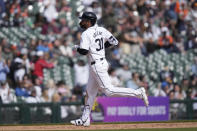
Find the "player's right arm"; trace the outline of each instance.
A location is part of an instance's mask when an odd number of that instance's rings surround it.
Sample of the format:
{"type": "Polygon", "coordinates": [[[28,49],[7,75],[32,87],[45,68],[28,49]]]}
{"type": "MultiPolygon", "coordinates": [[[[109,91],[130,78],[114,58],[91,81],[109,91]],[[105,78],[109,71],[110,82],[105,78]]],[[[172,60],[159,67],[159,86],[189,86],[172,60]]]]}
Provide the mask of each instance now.
{"type": "Polygon", "coordinates": [[[87,36],[86,32],[83,32],[81,36],[80,46],[77,48],[78,53],[80,53],[82,55],[87,55],[89,51],[90,40],[89,39],[87,36]]]}
{"type": "Polygon", "coordinates": [[[87,55],[88,54],[88,50],[79,48],[77,48],[77,52],[81,54],[82,55],[87,55]]]}

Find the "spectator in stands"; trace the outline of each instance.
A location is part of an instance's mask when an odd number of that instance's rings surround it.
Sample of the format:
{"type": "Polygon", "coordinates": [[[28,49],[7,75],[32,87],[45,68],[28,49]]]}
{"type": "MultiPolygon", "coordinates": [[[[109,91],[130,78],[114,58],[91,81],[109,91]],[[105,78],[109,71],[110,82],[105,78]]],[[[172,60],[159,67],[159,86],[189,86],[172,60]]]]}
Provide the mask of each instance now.
{"type": "Polygon", "coordinates": [[[190,82],[189,86],[190,98],[192,98],[192,100],[195,96],[196,98],[197,92],[197,76],[193,75],[191,76],[190,77],[190,82]]]}
{"type": "Polygon", "coordinates": [[[70,47],[68,42],[66,41],[68,40],[65,40],[61,43],[64,43],[59,46],[59,50],[61,51],[62,55],[66,56],[71,58],[73,55],[72,48],[70,47]]]}
{"type": "Polygon", "coordinates": [[[165,94],[169,95],[169,94],[171,91],[170,85],[166,82],[164,82],[161,84],[161,88],[164,90],[165,94]]]}
{"type": "Polygon", "coordinates": [[[69,2],[67,0],[63,0],[63,1],[56,3],[56,7],[58,10],[59,11],[61,12],[59,13],[66,12],[70,12],[72,10],[70,4],[69,6],[69,2]],[[58,6],[59,3],[59,8],[57,8],[58,6]]]}
{"type": "Polygon", "coordinates": [[[21,83],[26,72],[26,67],[25,62],[23,58],[24,57],[26,56],[22,54],[19,54],[14,60],[11,66],[12,66],[12,68],[14,72],[14,78],[15,82],[20,83],[21,83]]]}
{"type": "Polygon", "coordinates": [[[52,21],[56,19],[57,19],[58,15],[58,13],[55,7],[56,3],[56,0],[45,0],[44,2],[43,0],[43,4],[45,5],[44,15],[50,23],[52,21]]]}
{"type": "Polygon", "coordinates": [[[16,100],[17,102],[16,97],[14,93],[14,90],[10,88],[7,82],[5,81],[1,81],[0,84],[0,96],[2,103],[7,103],[16,102],[16,100]]]}
{"type": "Polygon", "coordinates": [[[4,57],[5,60],[9,59],[13,59],[13,54],[9,52],[11,52],[11,50],[10,45],[6,38],[2,38],[1,40],[0,47],[2,51],[1,54],[3,59],[4,57]]]}
{"type": "Polygon", "coordinates": [[[189,79],[186,77],[184,77],[181,82],[181,87],[187,94],[187,92],[189,89],[189,79]]]}
{"type": "Polygon", "coordinates": [[[68,60],[68,65],[72,67],[73,67],[74,63],[72,58],[74,55],[71,45],[72,43],[72,38],[71,40],[68,36],[66,40],[62,40],[62,44],[60,44],[58,48],[59,52],[61,52],[60,55],[66,57],[68,60]]]}
{"type": "Polygon", "coordinates": [[[57,102],[61,102],[61,95],[56,92],[53,96],[52,98],[52,102],[55,102],[53,103],[57,102]]]}
{"type": "Polygon", "coordinates": [[[188,13],[188,8],[186,2],[183,2],[178,5],[177,3],[179,2],[177,1],[175,9],[175,11],[178,15],[178,20],[175,27],[177,28],[178,32],[179,33],[183,35],[186,33],[186,23],[185,18],[187,17],[188,13]]]}
{"type": "Polygon", "coordinates": [[[48,41],[46,40],[39,40],[38,43],[37,48],[36,46],[37,51],[49,52],[48,41]]]}
{"type": "Polygon", "coordinates": [[[196,40],[197,36],[196,38],[197,34],[197,32],[196,34],[194,30],[190,31],[192,30],[189,31],[193,33],[192,34],[188,34],[188,40],[184,43],[184,47],[186,51],[190,49],[197,48],[197,38],[196,40]]]}
{"type": "MultiPolygon", "coordinates": [[[[50,100],[48,93],[48,88],[43,88],[42,91],[42,95],[39,102],[42,102],[47,103],[51,102],[51,98],[50,100]]],[[[44,110],[44,114],[47,115],[51,115],[52,113],[51,109],[48,107],[43,108],[44,110]]],[[[37,96],[38,96],[38,95],[37,94],[37,96]]]]}
{"type": "Polygon", "coordinates": [[[75,31],[73,35],[73,43],[80,43],[80,39],[81,35],[82,34],[80,30],[79,31],[75,31]]]}
{"type": "Polygon", "coordinates": [[[131,53],[131,49],[129,43],[124,42],[120,41],[119,43],[119,47],[121,51],[121,54],[129,55],[131,53]]]}
{"type": "Polygon", "coordinates": [[[75,81],[75,86],[79,88],[81,88],[82,92],[84,92],[88,81],[89,72],[89,68],[87,64],[86,62],[85,64],[85,61],[81,59],[82,60],[78,60],[78,62],[74,65],[74,69],[75,73],[74,71],[75,81]]]}
{"type": "Polygon", "coordinates": [[[36,96],[38,97],[41,97],[42,95],[42,88],[43,90],[42,81],[38,78],[40,77],[35,77],[33,81],[33,87],[34,85],[33,89],[34,88],[36,92],[36,96]]]}
{"type": "Polygon", "coordinates": [[[120,56],[121,52],[120,48],[114,48],[113,50],[112,48],[111,59],[109,61],[111,66],[114,68],[119,68],[121,66],[120,63],[120,56]]]}
{"type": "Polygon", "coordinates": [[[190,22],[194,30],[195,29],[197,28],[197,1],[196,0],[192,2],[191,5],[191,10],[189,12],[187,17],[186,18],[189,22],[189,24],[190,22]]]}
{"type": "Polygon", "coordinates": [[[23,79],[18,85],[15,90],[17,96],[23,97],[27,97],[31,95],[31,91],[33,90],[33,85],[32,81],[29,77],[28,75],[24,75],[23,79]]]}
{"type": "Polygon", "coordinates": [[[135,28],[135,27],[130,26],[133,24],[135,25],[135,22],[137,26],[139,22],[139,19],[137,15],[135,20],[135,16],[133,14],[133,19],[132,17],[130,22],[129,20],[127,21],[130,25],[127,26],[129,26],[124,33],[124,36],[123,36],[126,42],[127,40],[128,44],[129,42],[131,46],[131,50],[133,54],[141,52],[140,45],[141,44],[143,43],[143,40],[139,35],[135,28]]]}
{"type": "Polygon", "coordinates": [[[29,47],[28,45],[29,54],[34,51],[36,50],[37,44],[37,40],[35,39],[31,39],[30,42],[29,47]]]}
{"type": "Polygon", "coordinates": [[[48,95],[51,102],[53,97],[57,92],[57,88],[53,79],[49,79],[47,82],[46,86],[44,87],[48,89],[48,95]]]}
{"type": "Polygon", "coordinates": [[[42,93],[40,94],[42,94],[41,98],[41,102],[51,102],[51,98],[50,100],[48,93],[49,95],[48,90],[50,88],[46,88],[46,87],[42,89],[42,93]]]}
{"type": "Polygon", "coordinates": [[[30,103],[39,103],[41,101],[39,96],[38,98],[35,90],[35,89],[32,88],[32,89],[29,96],[25,99],[24,98],[25,102],[30,103]]]}
{"type": "Polygon", "coordinates": [[[144,46],[145,50],[145,53],[144,51],[145,56],[151,54],[152,53],[158,48],[155,42],[156,40],[154,36],[156,32],[153,33],[152,28],[151,27],[153,26],[148,23],[144,23],[146,28],[145,29],[145,30],[143,34],[143,39],[145,40],[143,40],[145,48],[144,46]]]}
{"type": "Polygon", "coordinates": [[[185,51],[184,44],[183,44],[185,40],[184,39],[181,35],[177,35],[176,37],[175,35],[174,44],[176,45],[177,49],[177,53],[185,54],[185,51]]]}
{"type": "Polygon", "coordinates": [[[140,82],[139,83],[140,87],[144,87],[147,91],[146,90],[147,94],[149,89],[149,84],[148,83],[145,75],[140,75],[139,78],[140,82]]]}
{"type": "Polygon", "coordinates": [[[170,24],[175,23],[175,25],[178,18],[177,14],[172,6],[173,3],[168,0],[168,1],[165,2],[165,10],[164,15],[166,19],[167,22],[168,20],[170,24]]]}
{"type": "Polygon", "coordinates": [[[28,49],[26,48],[22,48],[20,52],[20,53],[22,56],[23,62],[25,66],[25,72],[26,74],[30,74],[30,73],[32,69],[32,64],[31,66],[30,61],[28,57],[28,49]]]}
{"type": "Polygon", "coordinates": [[[33,85],[32,80],[31,78],[30,80],[30,78],[26,73],[23,78],[22,84],[23,86],[24,87],[29,90],[30,90],[30,87],[31,89],[33,85]]]}
{"type": "Polygon", "coordinates": [[[103,1],[104,3],[103,4],[103,8],[108,10],[101,11],[106,13],[103,14],[102,20],[102,23],[105,23],[105,26],[108,27],[116,28],[117,23],[116,19],[116,15],[114,11],[113,12],[113,7],[112,3],[111,3],[108,1],[103,1]]]}
{"type": "Polygon", "coordinates": [[[3,15],[4,12],[5,14],[5,8],[6,10],[5,6],[5,2],[4,1],[0,1],[0,5],[1,9],[0,14],[0,21],[2,19],[3,15]]]}
{"type": "Polygon", "coordinates": [[[111,68],[108,70],[108,71],[111,81],[112,85],[113,85],[117,87],[121,87],[122,83],[121,82],[118,78],[115,72],[115,69],[111,68]]]}
{"type": "Polygon", "coordinates": [[[33,75],[35,75],[35,76],[40,78],[41,82],[43,79],[43,69],[46,68],[53,68],[54,66],[54,64],[52,63],[48,63],[46,59],[44,59],[44,52],[42,51],[38,51],[37,53],[38,59],[35,63],[34,66],[34,70],[33,75]]]}
{"type": "MultiPolygon", "coordinates": [[[[10,71],[9,67],[7,66],[6,61],[2,58],[1,54],[0,54],[0,82],[3,82],[7,80],[7,75],[10,71]]],[[[1,49],[0,47],[0,53],[1,53],[1,49]]]]}
{"type": "Polygon", "coordinates": [[[186,1],[182,0],[184,1],[179,2],[181,1],[176,1],[175,8],[175,12],[179,15],[183,15],[183,18],[187,17],[189,11],[188,10],[187,4],[186,1]]]}
{"type": "Polygon", "coordinates": [[[72,94],[75,95],[77,100],[80,101],[82,100],[84,95],[85,95],[85,93],[80,86],[74,86],[74,89],[72,90],[72,94]]]}
{"type": "Polygon", "coordinates": [[[173,37],[169,35],[168,35],[166,31],[163,31],[161,36],[160,37],[158,41],[158,43],[160,47],[161,48],[165,50],[170,53],[173,51],[173,37]]]}
{"type": "Polygon", "coordinates": [[[10,14],[14,15],[13,16],[18,14],[19,16],[21,12],[21,10],[20,3],[18,1],[14,1],[11,5],[10,11],[9,9],[10,14]]]}
{"type": "Polygon", "coordinates": [[[57,88],[58,94],[59,94],[61,98],[61,102],[68,102],[70,97],[71,97],[71,91],[67,85],[62,81],[59,81],[57,84],[57,88]]]}
{"type": "Polygon", "coordinates": [[[114,1],[114,8],[115,6],[114,10],[115,14],[117,14],[118,20],[119,22],[118,21],[119,24],[125,20],[122,20],[126,17],[125,10],[126,12],[127,8],[123,1],[114,1]]]}
{"type": "Polygon", "coordinates": [[[30,96],[30,94],[29,90],[22,86],[24,85],[20,84],[16,86],[15,91],[16,96],[21,97],[26,97],[30,96]]]}
{"type": "Polygon", "coordinates": [[[174,86],[174,98],[176,99],[180,99],[181,100],[186,98],[186,94],[184,90],[183,91],[179,84],[175,83],[174,86]]]}
{"type": "Polygon", "coordinates": [[[58,58],[61,54],[62,56],[61,48],[60,50],[61,43],[59,39],[56,39],[53,44],[53,47],[52,52],[53,58],[58,58]]]}
{"type": "Polygon", "coordinates": [[[197,76],[197,57],[195,57],[194,60],[193,64],[191,68],[193,74],[197,76]]]}
{"type": "Polygon", "coordinates": [[[132,75],[131,79],[128,81],[127,80],[126,87],[128,88],[137,89],[141,86],[140,83],[139,78],[139,74],[137,72],[133,72],[132,75]]]}
{"type": "Polygon", "coordinates": [[[20,42],[19,44],[18,42],[17,49],[18,50],[21,52],[22,48],[23,50],[26,49],[27,45],[26,41],[24,40],[26,39],[21,39],[20,42]]]}
{"type": "Polygon", "coordinates": [[[61,35],[65,35],[69,34],[70,30],[68,26],[67,19],[66,21],[65,15],[66,15],[65,12],[61,12],[65,14],[63,15],[62,13],[63,16],[59,16],[60,18],[59,17],[60,24],[61,30],[60,28],[60,33],[61,35]]]}
{"type": "Polygon", "coordinates": [[[164,92],[164,91],[161,86],[161,83],[158,83],[157,86],[153,91],[153,95],[157,97],[158,96],[163,96],[164,97],[168,95],[164,92]]]}
{"type": "Polygon", "coordinates": [[[168,66],[164,67],[163,71],[162,69],[159,75],[160,79],[161,83],[162,82],[172,83],[173,82],[174,74],[169,68],[168,66]]]}
{"type": "MultiPolygon", "coordinates": [[[[178,100],[182,100],[186,98],[186,94],[176,82],[174,85],[174,91],[173,89],[174,93],[174,99],[178,100]]],[[[182,112],[185,112],[185,104],[179,103],[175,103],[174,106],[178,108],[177,111],[177,115],[180,116],[184,113],[182,112]]]]}
{"type": "Polygon", "coordinates": [[[116,70],[116,74],[120,80],[124,83],[130,79],[131,79],[132,74],[131,73],[130,69],[129,68],[129,64],[125,63],[121,65],[123,66],[122,67],[117,69],[116,70]]]}

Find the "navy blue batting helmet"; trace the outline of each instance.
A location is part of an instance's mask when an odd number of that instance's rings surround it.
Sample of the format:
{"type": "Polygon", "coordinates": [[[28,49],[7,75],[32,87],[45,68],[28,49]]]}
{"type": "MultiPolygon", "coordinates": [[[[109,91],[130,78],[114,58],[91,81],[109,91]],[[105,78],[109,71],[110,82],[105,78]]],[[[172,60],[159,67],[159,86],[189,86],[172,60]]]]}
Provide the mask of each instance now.
{"type": "Polygon", "coordinates": [[[96,22],[97,18],[98,17],[94,14],[96,13],[90,12],[84,12],[81,17],[78,17],[83,20],[83,19],[86,20],[90,20],[93,26],[96,22]]]}

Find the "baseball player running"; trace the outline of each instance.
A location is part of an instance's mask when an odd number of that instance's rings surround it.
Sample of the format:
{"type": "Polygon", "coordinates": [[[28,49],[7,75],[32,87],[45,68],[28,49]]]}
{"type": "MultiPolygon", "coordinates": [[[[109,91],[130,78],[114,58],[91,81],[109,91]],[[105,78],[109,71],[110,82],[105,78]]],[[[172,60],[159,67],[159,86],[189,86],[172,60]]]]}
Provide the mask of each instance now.
{"type": "Polygon", "coordinates": [[[98,90],[100,90],[108,96],[118,96],[131,97],[135,97],[139,98],[143,100],[146,106],[148,106],[149,102],[145,92],[145,89],[142,87],[136,90],[130,88],[126,88],[114,87],[111,83],[110,78],[108,74],[108,67],[109,67],[108,63],[105,58],[105,48],[118,45],[118,41],[117,40],[109,31],[102,27],[97,26],[96,22],[97,18],[95,14],[91,12],[84,12],[80,18],[79,16],[80,20],[81,18],[80,27],[84,29],[84,31],[81,36],[80,46],[76,45],[75,46],[77,52],[83,55],[87,55],[88,57],[89,65],[90,69],[89,78],[86,91],[86,95],[84,111],[83,112],[82,117],[76,120],[71,120],[71,124],[78,126],[89,126],[90,124],[90,115],[93,104],[95,99],[97,95],[98,90]]]}

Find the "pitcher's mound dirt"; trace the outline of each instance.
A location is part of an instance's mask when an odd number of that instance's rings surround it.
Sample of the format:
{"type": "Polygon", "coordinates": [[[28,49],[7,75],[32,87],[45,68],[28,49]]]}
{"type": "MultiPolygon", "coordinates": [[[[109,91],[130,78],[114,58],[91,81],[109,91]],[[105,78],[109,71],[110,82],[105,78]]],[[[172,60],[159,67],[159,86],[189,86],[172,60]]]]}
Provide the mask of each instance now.
{"type": "Polygon", "coordinates": [[[96,130],[109,129],[113,130],[114,129],[134,129],[151,128],[186,128],[197,127],[197,122],[179,122],[175,123],[145,123],[139,124],[141,123],[127,124],[107,124],[93,124],[89,127],[82,127],[70,125],[45,125],[27,126],[0,126],[0,131],[29,131],[27,130],[41,131],[46,130],[44,131],[57,130],[92,130],[96,130]]]}

